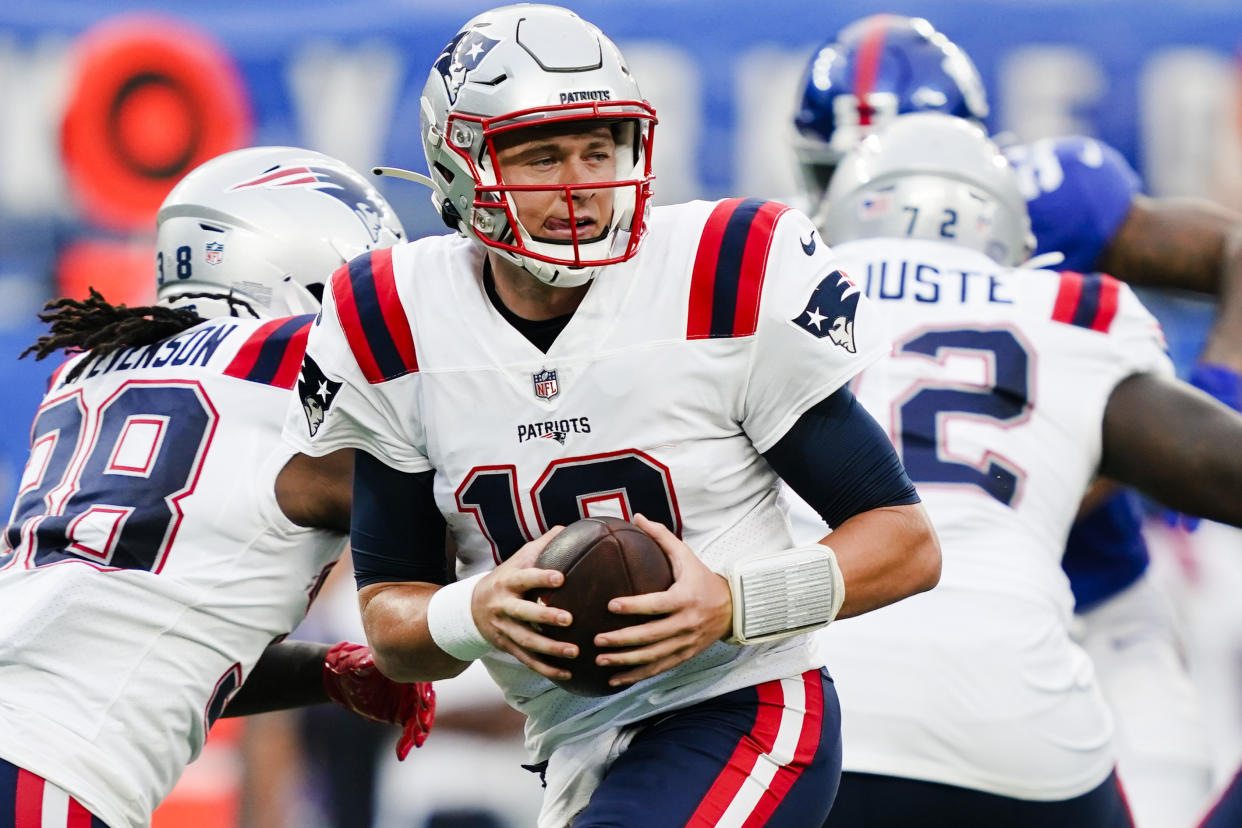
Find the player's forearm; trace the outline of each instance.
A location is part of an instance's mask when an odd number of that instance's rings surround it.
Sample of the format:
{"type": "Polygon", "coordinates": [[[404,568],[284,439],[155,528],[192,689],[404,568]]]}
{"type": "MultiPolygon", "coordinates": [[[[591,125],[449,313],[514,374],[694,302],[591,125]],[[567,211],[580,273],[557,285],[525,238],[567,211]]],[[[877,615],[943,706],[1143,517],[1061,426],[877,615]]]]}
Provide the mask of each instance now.
{"type": "Polygon", "coordinates": [[[322,676],[324,660],[330,645],[306,642],[287,641],[271,645],[265,650],[239,691],[229,702],[222,715],[226,717],[244,716],[329,702],[322,676]]]}
{"type": "Polygon", "coordinates": [[[873,610],[935,586],[939,579],[941,563],[939,540],[921,503],[873,509],[851,517],[824,540],[835,552],[845,584],[845,601],[836,618],[845,618],[873,610]]]}
{"type": "Polygon", "coordinates": [[[437,587],[431,584],[419,583],[380,583],[363,587],[358,591],[364,630],[376,664],[384,675],[399,682],[432,681],[456,676],[466,668],[469,662],[462,661],[441,650],[432,638],[427,625],[427,606],[437,587]]]}
{"type": "Polygon", "coordinates": [[[1200,358],[1203,362],[1225,366],[1236,372],[1242,372],[1242,225],[1233,229],[1225,243],[1220,268],[1220,284],[1217,314],[1200,358]]]}
{"type": "Polygon", "coordinates": [[[1138,490],[1170,508],[1213,520],[1242,527],[1242,453],[1235,448],[1242,444],[1242,415],[1185,383],[1157,375],[1139,374],[1126,379],[1112,391],[1105,411],[1100,472],[1138,490]]]}

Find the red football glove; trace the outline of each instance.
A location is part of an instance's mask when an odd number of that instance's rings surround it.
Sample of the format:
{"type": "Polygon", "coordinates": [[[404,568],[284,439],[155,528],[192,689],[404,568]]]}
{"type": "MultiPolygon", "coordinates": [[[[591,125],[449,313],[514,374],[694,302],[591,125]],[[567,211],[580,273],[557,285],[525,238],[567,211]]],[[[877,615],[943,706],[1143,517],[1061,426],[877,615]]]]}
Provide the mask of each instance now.
{"type": "Polygon", "coordinates": [[[412,747],[422,747],[433,724],[435,708],[435,695],[431,682],[398,683],[382,675],[374,663],[370,649],[363,645],[347,642],[339,642],[331,647],[324,658],[323,679],[327,695],[341,706],[370,720],[401,725],[404,730],[396,748],[397,759],[404,760],[412,747]]]}

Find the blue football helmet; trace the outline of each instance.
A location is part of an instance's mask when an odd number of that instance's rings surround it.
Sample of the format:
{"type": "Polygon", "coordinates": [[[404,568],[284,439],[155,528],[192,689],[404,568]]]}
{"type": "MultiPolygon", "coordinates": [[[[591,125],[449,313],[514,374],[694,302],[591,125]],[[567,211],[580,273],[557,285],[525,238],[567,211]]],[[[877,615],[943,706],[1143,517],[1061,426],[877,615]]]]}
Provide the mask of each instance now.
{"type": "Polygon", "coordinates": [[[983,122],[990,111],[981,77],[969,57],[925,19],[878,13],[858,20],[841,29],[835,40],[820,47],[812,57],[805,72],[795,123],[794,148],[809,205],[818,204],[841,157],[869,134],[899,114],[933,111],[983,122]]]}

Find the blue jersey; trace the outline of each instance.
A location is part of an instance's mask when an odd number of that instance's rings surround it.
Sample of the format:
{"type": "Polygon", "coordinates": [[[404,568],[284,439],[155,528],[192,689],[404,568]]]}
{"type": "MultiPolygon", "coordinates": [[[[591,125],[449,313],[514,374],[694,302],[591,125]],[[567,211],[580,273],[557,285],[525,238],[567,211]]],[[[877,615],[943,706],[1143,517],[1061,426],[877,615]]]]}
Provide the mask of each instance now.
{"type": "MultiPolygon", "coordinates": [[[[1046,139],[1005,149],[1016,170],[1037,241],[1036,255],[1057,251],[1066,257],[1059,268],[1082,272],[1094,271],[1105,246],[1120,227],[1141,184],[1138,175],[1115,149],[1092,138],[1077,136],[1046,139]]],[[[1141,534],[1141,523],[1135,497],[1122,493],[1114,496],[1075,525],[1067,542],[1064,566],[1079,610],[1085,610],[1132,584],[1148,567],[1148,551],[1141,534]]]]}

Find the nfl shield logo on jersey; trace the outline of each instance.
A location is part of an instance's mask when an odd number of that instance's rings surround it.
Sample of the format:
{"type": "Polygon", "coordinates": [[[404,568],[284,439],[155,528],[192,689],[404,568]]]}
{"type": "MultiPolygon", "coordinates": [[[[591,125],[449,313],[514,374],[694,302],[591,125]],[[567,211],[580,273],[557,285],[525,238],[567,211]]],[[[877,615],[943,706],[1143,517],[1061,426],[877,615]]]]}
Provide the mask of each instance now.
{"type": "Polygon", "coordinates": [[[208,264],[217,265],[223,261],[223,244],[219,242],[207,242],[205,248],[205,260],[208,264]]]}
{"type": "Polygon", "coordinates": [[[540,399],[549,400],[556,396],[559,392],[559,388],[556,369],[551,370],[542,370],[533,374],[533,381],[535,396],[540,399]]]}

